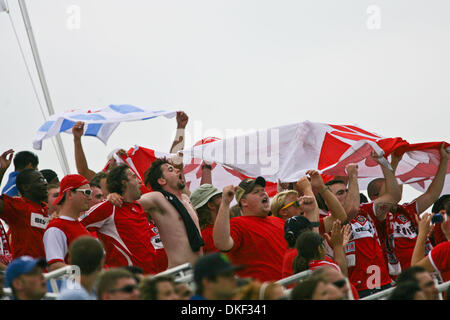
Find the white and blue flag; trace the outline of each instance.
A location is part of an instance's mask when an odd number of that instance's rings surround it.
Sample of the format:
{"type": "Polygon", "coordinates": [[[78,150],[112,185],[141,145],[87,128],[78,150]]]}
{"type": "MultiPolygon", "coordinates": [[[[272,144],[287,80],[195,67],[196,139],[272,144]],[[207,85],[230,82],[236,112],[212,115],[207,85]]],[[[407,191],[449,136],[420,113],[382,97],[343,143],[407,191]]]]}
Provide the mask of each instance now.
{"type": "Polygon", "coordinates": [[[145,120],[155,118],[159,116],[164,116],[167,118],[172,118],[176,116],[177,111],[152,110],[125,104],[123,105],[109,105],[108,107],[99,109],[85,109],[73,110],[60,114],[54,114],[38,129],[33,144],[33,149],[41,150],[43,140],[54,136],[61,132],[72,133],[72,128],[77,121],[83,121],[85,124],[85,130],[84,135],[97,137],[105,144],[114,130],[116,129],[120,122],[145,120]]]}

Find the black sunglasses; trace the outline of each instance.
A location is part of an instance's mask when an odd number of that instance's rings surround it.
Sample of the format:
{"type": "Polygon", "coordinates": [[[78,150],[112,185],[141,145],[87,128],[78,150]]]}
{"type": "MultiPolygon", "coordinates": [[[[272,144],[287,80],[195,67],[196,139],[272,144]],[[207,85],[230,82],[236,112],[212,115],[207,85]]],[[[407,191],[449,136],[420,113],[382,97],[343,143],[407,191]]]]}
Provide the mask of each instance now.
{"type": "Polygon", "coordinates": [[[109,290],[110,293],[121,292],[127,293],[131,293],[138,288],[137,285],[127,285],[121,288],[113,289],[109,290]]]}

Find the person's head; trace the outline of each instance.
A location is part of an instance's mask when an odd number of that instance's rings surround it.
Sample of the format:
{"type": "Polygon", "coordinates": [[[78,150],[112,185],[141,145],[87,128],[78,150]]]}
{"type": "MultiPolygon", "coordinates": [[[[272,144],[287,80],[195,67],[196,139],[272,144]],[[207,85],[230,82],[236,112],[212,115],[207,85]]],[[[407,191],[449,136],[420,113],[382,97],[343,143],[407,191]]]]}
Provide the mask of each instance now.
{"type": "Polygon", "coordinates": [[[262,177],[258,177],[255,179],[250,178],[242,180],[238,186],[235,195],[236,201],[239,205],[241,209],[243,215],[252,216],[267,216],[270,211],[270,203],[269,196],[265,190],[266,180],[262,177]]]}
{"type": "Polygon", "coordinates": [[[207,254],[198,259],[194,266],[194,279],[196,286],[197,294],[201,295],[211,300],[224,300],[231,299],[236,294],[237,286],[235,271],[243,268],[243,266],[236,266],[231,264],[228,258],[225,254],[216,252],[216,253],[207,254]]]}
{"type": "Polygon", "coordinates": [[[99,276],[97,286],[97,296],[99,300],[139,300],[139,294],[138,285],[132,273],[122,268],[111,268],[103,271],[99,276]]]}
{"type": "Polygon", "coordinates": [[[102,190],[100,187],[94,186],[91,184],[90,183],[91,192],[92,190],[91,198],[89,202],[89,206],[90,208],[106,199],[105,195],[104,195],[102,190]]]}
{"type": "Polygon", "coordinates": [[[67,208],[74,211],[80,213],[85,211],[89,209],[89,204],[91,197],[91,192],[90,186],[88,180],[84,177],[78,174],[68,174],[61,180],[59,188],[59,194],[53,203],[53,205],[61,205],[61,211],[67,208]]]}
{"type": "Polygon", "coordinates": [[[432,213],[440,213],[438,212],[444,213],[444,212],[448,215],[450,215],[450,194],[444,194],[446,195],[442,195],[433,205],[432,209],[432,213]]]}
{"type": "Polygon", "coordinates": [[[409,281],[416,281],[420,288],[424,294],[427,300],[439,300],[439,292],[434,281],[429,272],[425,271],[427,270],[420,266],[412,266],[400,272],[402,273],[397,277],[396,281],[398,284],[409,281]]]}
{"type": "Polygon", "coordinates": [[[20,300],[39,300],[43,298],[47,292],[47,287],[45,279],[43,275],[44,268],[47,266],[45,259],[35,259],[29,256],[22,256],[12,261],[8,266],[5,273],[5,286],[11,288],[14,297],[20,300]]]}
{"type": "Polygon", "coordinates": [[[342,180],[338,179],[335,179],[328,181],[325,185],[329,187],[330,191],[334,194],[341,204],[344,205],[345,200],[347,196],[348,189],[346,183],[342,180]]]}
{"type": "Polygon", "coordinates": [[[262,282],[255,280],[239,288],[234,300],[281,300],[286,299],[283,286],[275,282],[262,282]]]}
{"type": "Polygon", "coordinates": [[[55,171],[54,171],[50,169],[42,169],[40,171],[46,180],[48,184],[59,184],[59,179],[55,171]]]}
{"type": "Polygon", "coordinates": [[[23,170],[17,175],[16,180],[16,185],[19,192],[23,197],[31,200],[37,202],[46,202],[48,199],[47,182],[43,176],[40,172],[34,169],[29,168],[23,170]]]}
{"type": "Polygon", "coordinates": [[[319,268],[313,271],[315,272],[312,273],[317,273],[317,276],[321,277],[328,282],[331,283],[343,293],[346,299],[349,299],[351,291],[351,286],[350,288],[349,283],[346,279],[344,275],[335,268],[330,266],[325,266],[319,268]]]}
{"type": "Polygon", "coordinates": [[[320,277],[311,276],[299,283],[292,289],[290,296],[290,300],[342,300],[346,297],[344,295],[336,286],[320,277]]]}
{"type": "Polygon", "coordinates": [[[89,236],[81,236],[72,242],[69,249],[69,260],[72,265],[77,265],[80,269],[81,275],[91,275],[98,272],[103,268],[105,260],[105,253],[104,248],[101,242],[97,239],[93,237],[89,236]]]}
{"type": "Polygon", "coordinates": [[[242,214],[239,204],[237,204],[233,205],[230,209],[230,218],[236,217],[238,216],[242,216],[242,214]]]}
{"type": "Polygon", "coordinates": [[[124,266],[123,268],[128,271],[132,273],[136,280],[138,284],[141,282],[141,281],[145,276],[144,270],[140,267],[132,265],[130,266],[124,266]]]}
{"type": "Polygon", "coordinates": [[[47,201],[48,209],[48,213],[49,215],[53,215],[58,209],[58,205],[53,205],[53,203],[57,198],[59,194],[59,185],[55,184],[48,184],[47,186],[48,196],[47,201]]]}
{"type": "Polygon", "coordinates": [[[222,198],[222,192],[210,184],[203,184],[193,192],[190,197],[191,202],[198,215],[200,227],[202,228],[208,225],[213,224],[218,213],[221,204],[222,198]]]}
{"type": "Polygon", "coordinates": [[[109,171],[107,178],[107,188],[110,193],[117,193],[131,200],[138,200],[141,195],[140,186],[141,188],[141,182],[134,172],[126,165],[121,164],[115,167],[109,171]]]}
{"type": "Polygon", "coordinates": [[[105,199],[109,192],[107,188],[107,173],[102,171],[94,175],[94,176],[89,182],[90,185],[93,186],[100,188],[102,192],[105,199]]]}
{"type": "Polygon", "coordinates": [[[177,294],[180,300],[189,300],[193,295],[193,293],[191,289],[187,283],[183,282],[177,282],[179,283],[175,283],[175,291],[177,294]]]}
{"type": "Polygon", "coordinates": [[[383,195],[385,192],[385,179],[383,178],[376,178],[369,182],[368,186],[367,187],[367,191],[369,199],[372,201],[383,195]]]}
{"type": "Polygon", "coordinates": [[[396,286],[389,297],[388,300],[426,300],[426,298],[424,294],[416,281],[404,281],[406,282],[398,283],[396,286]]]}
{"type": "Polygon", "coordinates": [[[38,156],[32,152],[28,151],[22,151],[17,153],[16,153],[14,157],[13,162],[15,169],[15,171],[22,171],[22,170],[31,168],[32,169],[37,170],[39,162],[38,156]]]}
{"type": "Polygon", "coordinates": [[[309,269],[309,262],[313,260],[323,260],[325,257],[325,253],[324,238],[319,234],[313,231],[303,231],[298,237],[296,241],[296,248],[299,255],[294,259],[293,268],[295,273],[297,273],[309,269]]]}
{"type": "Polygon", "coordinates": [[[182,171],[173,166],[169,159],[164,158],[154,160],[150,167],[146,172],[145,184],[146,186],[150,185],[151,189],[155,191],[163,190],[171,192],[180,191],[184,189],[186,185],[185,179],[182,171]]]}
{"type": "Polygon", "coordinates": [[[291,217],[301,215],[301,209],[299,205],[298,196],[298,192],[294,190],[288,190],[279,193],[274,196],[271,202],[270,210],[273,216],[279,217],[285,220],[291,217]]]}
{"type": "Polygon", "coordinates": [[[320,223],[316,222],[310,222],[306,217],[302,216],[293,216],[285,221],[284,228],[284,235],[289,247],[294,248],[298,237],[302,232],[307,231],[312,231],[314,227],[318,227],[320,223]]]}
{"type": "Polygon", "coordinates": [[[139,287],[140,297],[141,300],[178,300],[179,297],[175,290],[175,282],[173,276],[166,276],[162,275],[160,276],[148,277],[143,279],[139,287]]]}

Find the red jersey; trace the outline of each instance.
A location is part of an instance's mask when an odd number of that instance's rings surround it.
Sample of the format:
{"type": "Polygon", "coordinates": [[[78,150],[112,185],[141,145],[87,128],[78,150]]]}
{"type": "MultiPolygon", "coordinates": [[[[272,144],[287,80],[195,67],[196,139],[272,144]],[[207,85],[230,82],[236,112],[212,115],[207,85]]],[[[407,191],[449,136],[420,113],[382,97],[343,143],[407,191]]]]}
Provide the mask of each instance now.
{"type": "Polygon", "coordinates": [[[215,247],[213,239],[213,230],[214,224],[210,224],[201,230],[201,234],[204,242],[203,250],[203,254],[218,252],[219,250],[215,247]]]}
{"type": "Polygon", "coordinates": [[[309,262],[309,269],[313,271],[318,268],[326,266],[329,266],[334,268],[338,271],[342,273],[340,268],[335,261],[327,257],[325,257],[325,260],[313,260],[309,262]]]}
{"type": "Polygon", "coordinates": [[[281,279],[282,273],[283,258],[287,249],[287,243],[284,237],[284,225],[285,221],[280,218],[271,216],[264,217],[254,216],[238,216],[230,220],[230,234],[234,242],[233,248],[227,253],[232,263],[236,265],[245,265],[245,268],[237,272],[238,276],[243,277],[251,277],[262,282],[267,281],[275,281],[281,279]]]}
{"type": "Polygon", "coordinates": [[[373,224],[375,218],[371,210],[373,203],[365,203],[360,206],[360,210],[357,216],[350,221],[352,231],[352,235],[345,249],[346,254],[349,278],[350,282],[355,286],[358,291],[377,288],[390,283],[391,281],[376,230],[373,224]]]}
{"type": "Polygon", "coordinates": [[[89,231],[97,231],[98,238],[102,241],[106,252],[106,264],[110,267],[116,267],[136,265],[143,269],[145,274],[154,274],[159,271],[159,267],[155,261],[156,257],[155,249],[152,244],[151,239],[154,234],[148,221],[147,216],[138,202],[128,203],[126,202],[120,207],[113,206],[109,201],[104,201],[94,206],[88,211],[87,216],[80,221],[89,231]]]}
{"type": "Polygon", "coordinates": [[[437,245],[436,247],[432,249],[428,256],[431,263],[437,272],[439,272],[443,281],[446,282],[450,280],[450,241],[446,241],[437,245]]]}
{"type": "Polygon", "coordinates": [[[46,260],[49,265],[55,262],[63,262],[70,265],[68,258],[68,250],[72,242],[80,236],[92,236],[81,223],[82,222],[66,216],[60,216],[50,221],[44,234],[43,239],[46,255],[46,260]]]}
{"type": "Polygon", "coordinates": [[[48,206],[44,203],[38,204],[25,198],[10,197],[4,194],[0,196],[4,204],[4,209],[1,217],[9,226],[11,233],[11,247],[13,259],[17,258],[24,255],[28,255],[34,258],[41,258],[45,257],[45,252],[42,237],[49,222],[48,211],[48,206]]]}

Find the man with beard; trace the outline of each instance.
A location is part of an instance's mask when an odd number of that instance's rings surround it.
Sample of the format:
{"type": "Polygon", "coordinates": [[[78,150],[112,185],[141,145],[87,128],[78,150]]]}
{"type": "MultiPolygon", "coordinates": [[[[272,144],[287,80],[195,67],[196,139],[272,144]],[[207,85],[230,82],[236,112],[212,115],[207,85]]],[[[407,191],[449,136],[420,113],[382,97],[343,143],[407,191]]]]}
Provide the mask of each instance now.
{"type": "Polygon", "coordinates": [[[79,220],[80,215],[89,208],[91,196],[91,191],[88,180],[82,176],[77,174],[65,175],[60,184],[60,190],[58,198],[54,201],[53,205],[60,205],[59,215],[50,222],[44,234],[43,239],[49,272],[65,266],[69,264],[69,258],[68,253],[71,243],[79,237],[85,235],[90,235],[89,233],[79,220]]]}
{"type": "MultiPolygon", "coordinates": [[[[11,197],[5,194],[0,195],[0,218],[4,220],[8,224],[11,231],[11,239],[12,255],[14,259],[24,255],[27,255],[36,258],[45,257],[45,252],[42,237],[49,222],[48,209],[46,202],[48,197],[47,182],[43,176],[39,171],[30,168],[21,171],[17,176],[16,185],[22,197],[11,197]]],[[[0,184],[2,176],[4,175],[0,175],[0,184]]]]}
{"type": "Polygon", "coordinates": [[[154,274],[163,271],[158,265],[155,260],[156,256],[155,250],[150,240],[152,236],[151,227],[148,221],[147,216],[138,200],[141,196],[140,187],[141,183],[136,174],[125,165],[120,165],[110,170],[108,174],[107,181],[107,185],[109,192],[120,196],[123,202],[120,207],[114,205],[109,201],[102,202],[91,208],[80,222],[86,227],[88,231],[96,231],[99,238],[104,245],[106,253],[106,259],[105,264],[109,267],[119,267],[135,265],[140,267],[144,270],[145,274],[154,274]]]}

